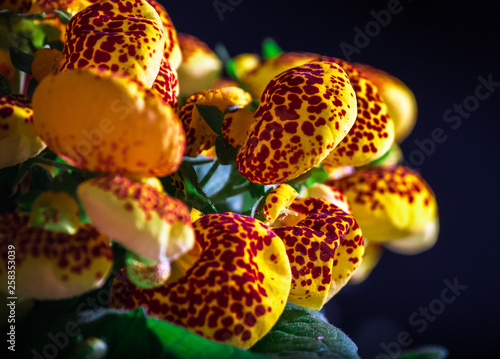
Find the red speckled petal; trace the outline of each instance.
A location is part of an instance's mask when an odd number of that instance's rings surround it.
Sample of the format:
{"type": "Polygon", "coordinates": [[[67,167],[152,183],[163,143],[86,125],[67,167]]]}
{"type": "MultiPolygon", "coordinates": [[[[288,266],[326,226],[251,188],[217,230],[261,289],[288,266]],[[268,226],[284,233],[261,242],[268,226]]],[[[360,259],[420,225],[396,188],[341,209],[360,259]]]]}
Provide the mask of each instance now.
{"type": "Polygon", "coordinates": [[[306,217],[295,225],[275,228],[273,230],[284,242],[291,267],[292,275],[292,283],[289,300],[291,302],[313,310],[320,310],[326,302],[332,298],[347,282],[360,264],[364,250],[363,238],[359,227],[353,217],[334,205],[320,199],[310,198],[297,198],[288,209],[306,217]]]}
{"type": "Polygon", "coordinates": [[[265,335],[276,322],[283,311],[290,288],[290,269],[282,241],[265,225],[255,219],[232,213],[206,215],[194,223],[197,240],[203,249],[199,261],[175,282],[154,290],[141,290],[130,283],[126,277],[119,274],[113,284],[110,306],[124,308],[146,307],[150,315],[163,319],[186,328],[206,338],[244,348],[248,348],[265,335]]]}
{"type": "Polygon", "coordinates": [[[45,148],[45,143],[40,139],[35,131],[33,124],[33,112],[31,104],[31,99],[23,95],[10,94],[0,95],[0,168],[8,167],[15,165],[35,156],[45,148]]]}
{"type": "Polygon", "coordinates": [[[249,136],[246,143],[240,150],[236,159],[238,170],[250,181],[261,184],[273,184],[287,181],[297,177],[319,164],[339,143],[349,131],[354,123],[356,115],[356,105],[355,94],[347,75],[338,65],[328,62],[314,62],[287,70],[276,77],[269,83],[263,94],[260,105],[255,114],[255,121],[249,131],[249,136]]]}
{"type": "Polygon", "coordinates": [[[170,64],[166,56],[163,57],[158,75],[154,82],[152,86],[152,91],[157,94],[158,94],[163,103],[167,104],[174,109],[177,109],[177,98],[179,94],[179,85],[177,76],[176,72],[172,69],[170,64]]]}
{"type": "Polygon", "coordinates": [[[290,205],[298,195],[294,188],[287,184],[279,184],[276,188],[272,190],[266,198],[264,206],[264,216],[268,222],[274,222],[282,212],[282,211],[290,206],[290,205]]]}
{"type": "Polygon", "coordinates": [[[178,69],[182,59],[182,56],[178,38],[177,32],[170,17],[165,9],[159,2],[152,0],[146,0],[157,12],[160,18],[163,25],[165,42],[164,56],[169,62],[171,67],[174,71],[178,69]]]}
{"type": "Polygon", "coordinates": [[[42,228],[28,226],[29,215],[25,213],[5,213],[0,215],[0,281],[7,284],[8,245],[13,245],[15,249],[16,275],[16,296],[37,299],[62,299],[79,295],[103,285],[112,267],[113,261],[112,251],[108,238],[89,225],[82,225],[74,235],[46,230],[42,228]]]}
{"type": "Polygon", "coordinates": [[[153,187],[132,181],[128,178],[112,174],[91,179],[80,184],[77,190],[78,195],[88,216],[94,225],[113,239],[139,255],[160,262],[169,259],[176,259],[189,250],[194,245],[194,234],[190,218],[190,212],[183,202],[160,192],[153,187]]]}
{"type": "Polygon", "coordinates": [[[349,132],[340,143],[329,155],[323,162],[324,164],[337,167],[340,166],[362,166],[379,158],[389,150],[394,140],[394,124],[388,113],[388,110],[386,105],[379,95],[376,87],[366,78],[348,73],[351,84],[356,92],[357,102],[357,117],[353,126],[349,132]]]}
{"type": "Polygon", "coordinates": [[[226,87],[208,91],[204,91],[191,95],[183,105],[179,112],[179,116],[183,124],[184,130],[186,134],[186,156],[195,157],[199,155],[203,150],[207,150],[215,145],[215,140],[217,136],[201,116],[195,105],[205,105],[214,106],[224,113],[227,107],[232,106],[245,107],[251,100],[251,95],[237,87],[226,87]]]}
{"type": "Polygon", "coordinates": [[[246,108],[236,108],[225,114],[223,123],[221,127],[222,135],[234,148],[239,148],[243,145],[246,140],[248,136],[248,130],[254,121],[253,113],[246,108]]]}
{"type": "Polygon", "coordinates": [[[352,211],[349,204],[346,196],[340,191],[334,187],[322,184],[316,183],[311,186],[307,188],[306,193],[303,197],[309,197],[322,199],[333,204],[337,206],[347,213],[352,215],[352,211]]]}
{"type": "Polygon", "coordinates": [[[165,42],[163,26],[160,18],[155,9],[144,0],[121,1],[117,0],[103,0],[86,8],[74,16],[67,25],[66,40],[63,51],[65,59],[61,66],[61,70],[93,67],[127,74],[136,78],[148,87],[152,85],[157,76],[164,52],[165,42]]]}
{"type": "Polygon", "coordinates": [[[403,166],[393,168],[377,167],[362,169],[350,176],[335,180],[330,180],[326,183],[339,189],[348,199],[354,215],[367,239],[374,242],[382,242],[401,239],[411,235],[424,232],[429,225],[436,221],[438,216],[436,199],[431,189],[417,173],[403,166]]]}

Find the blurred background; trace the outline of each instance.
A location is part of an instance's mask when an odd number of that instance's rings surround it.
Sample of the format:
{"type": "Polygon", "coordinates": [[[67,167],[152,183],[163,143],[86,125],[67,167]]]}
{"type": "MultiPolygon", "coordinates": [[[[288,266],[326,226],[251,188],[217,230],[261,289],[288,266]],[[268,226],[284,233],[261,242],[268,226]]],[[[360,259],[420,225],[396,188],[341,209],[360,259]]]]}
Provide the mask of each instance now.
{"type": "Polygon", "coordinates": [[[381,261],[365,282],[345,287],[325,308],[330,321],[344,331],[355,341],[363,358],[386,358],[400,350],[430,344],[444,345],[450,352],[450,358],[469,358],[492,357],[499,337],[499,281],[496,276],[500,268],[500,245],[493,228],[500,212],[497,208],[499,190],[497,173],[500,100],[500,70],[498,53],[500,4],[486,1],[465,2],[408,0],[372,1],[368,2],[315,0],[303,1],[226,0],[182,1],[167,1],[162,1],[179,32],[191,34],[206,42],[213,49],[218,42],[224,44],[231,56],[246,52],[260,53],[262,39],[272,37],[286,51],[308,51],[368,64],[386,71],[399,78],[413,90],[419,106],[418,122],[413,132],[401,145],[406,159],[420,172],[436,193],[440,212],[441,230],[438,242],[432,250],[415,256],[402,256],[385,251],[381,261]],[[384,26],[373,26],[377,14],[390,8],[397,9],[384,26]],[[445,131],[441,141],[422,150],[418,144],[430,140],[436,127],[445,131]],[[441,296],[448,283],[456,288],[455,300],[445,304],[441,296]],[[482,99],[477,99],[476,90],[481,81],[490,83],[488,92],[481,92],[482,99]],[[356,34],[367,30],[371,35],[363,42],[356,34]],[[445,119],[462,105],[462,113],[453,113],[458,119],[445,119]]]}

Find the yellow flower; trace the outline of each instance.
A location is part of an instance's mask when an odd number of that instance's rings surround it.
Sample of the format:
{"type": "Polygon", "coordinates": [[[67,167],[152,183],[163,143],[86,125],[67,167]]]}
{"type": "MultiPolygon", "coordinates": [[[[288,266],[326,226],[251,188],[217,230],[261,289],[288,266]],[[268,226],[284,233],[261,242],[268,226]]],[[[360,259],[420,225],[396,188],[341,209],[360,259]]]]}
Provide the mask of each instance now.
{"type": "Polygon", "coordinates": [[[180,95],[186,97],[200,91],[212,89],[213,86],[220,77],[222,70],[222,64],[216,55],[204,42],[193,36],[185,34],[178,34],[179,41],[182,53],[182,61],[178,70],[180,90],[180,95]]]}
{"type": "Polygon", "coordinates": [[[0,96],[0,168],[13,166],[39,154],[46,146],[37,134],[33,125],[33,113],[31,101],[29,98],[23,95],[6,94],[0,96]]]}
{"type": "MultiPolygon", "coordinates": [[[[347,213],[335,205],[319,198],[297,198],[285,209],[287,215],[283,216],[273,223],[273,230],[283,241],[291,267],[292,281],[288,301],[313,310],[320,310],[349,280],[360,264],[364,251],[363,237],[360,229],[353,216],[347,213]]],[[[271,192],[265,204],[272,203],[276,195],[271,192]]],[[[277,199],[276,203],[280,203],[284,206],[290,201],[277,199]]]]}
{"type": "Polygon", "coordinates": [[[86,8],[72,17],[67,27],[66,36],[63,52],[65,59],[61,66],[61,70],[95,67],[116,72],[127,74],[136,78],[148,87],[151,87],[158,74],[164,52],[165,40],[161,19],[155,9],[144,0],[139,0],[135,2],[125,2],[113,0],[103,0],[86,8]]]}
{"type": "Polygon", "coordinates": [[[6,283],[8,274],[6,270],[10,246],[15,247],[16,267],[16,295],[20,297],[39,299],[63,299],[79,295],[103,285],[113,265],[113,257],[109,239],[90,225],[79,223],[75,220],[77,205],[67,194],[47,192],[38,197],[33,205],[32,214],[22,212],[4,213],[0,215],[0,245],[0,279],[6,283]],[[40,214],[45,214],[44,220],[40,221],[40,214]]]}
{"type": "Polygon", "coordinates": [[[194,235],[191,223],[189,210],[183,202],[167,195],[158,189],[159,180],[153,179],[157,183],[154,187],[147,183],[137,182],[125,177],[113,174],[109,174],[84,181],[78,186],[77,193],[90,220],[98,229],[139,256],[147,258],[157,263],[174,260],[192,248],[194,241],[194,235]]]}
{"type": "Polygon", "coordinates": [[[199,155],[202,151],[207,150],[214,146],[217,135],[209,126],[199,113],[195,105],[203,105],[216,106],[223,114],[227,107],[234,106],[245,107],[251,100],[251,95],[237,87],[226,87],[208,91],[204,91],[194,94],[188,98],[179,111],[179,116],[183,124],[186,135],[186,156],[195,157],[199,155]]]}
{"type": "Polygon", "coordinates": [[[438,231],[438,211],[435,197],[431,189],[417,173],[403,166],[393,167],[377,167],[361,169],[350,176],[327,182],[340,190],[348,199],[354,215],[362,230],[364,235],[370,242],[399,247],[403,250],[412,253],[428,249],[436,242],[438,231]]]}
{"type": "Polygon", "coordinates": [[[35,52],[33,61],[31,65],[31,69],[33,77],[39,82],[48,75],[56,73],[58,70],[63,57],[62,53],[58,49],[42,48],[35,52]]]}
{"type": "Polygon", "coordinates": [[[417,119],[417,105],[415,97],[411,90],[401,81],[397,78],[383,71],[364,64],[356,64],[354,66],[360,69],[363,73],[378,89],[380,95],[388,107],[389,116],[393,119],[395,128],[395,141],[401,143],[410,133],[414,127],[417,119]]]}
{"type": "Polygon", "coordinates": [[[164,176],[175,171],[181,163],[184,150],[185,137],[180,121],[172,108],[164,104],[140,83],[127,77],[91,69],[78,69],[47,76],[36,89],[33,97],[34,123],[35,129],[51,150],[70,163],[78,167],[97,172],[110,172],[142,176],[164,176]]]}
{"type": "Polygon", "coordinates": [[[339,145],[333,150],[323,162],[323,164],[334,167],[347,166],[361,166],[369,163],[379,158],[387,152],[391,146],[394,140],[394,124],[388,113],[388,109],[385,103],[378,93],[377,87],[356,68],[344,61],[338,59],[326,58],[330,59],[340,65],[347,73],[356,94],[357,104],[357,115],[355,123],[339,145]]]}
{"type": "Polygon", "coordinates": [[[291,274],[283,243],[266,225],[252,218],[232,213],[206,215],[195,222],[196,240],[201,249],[198,260],[184,275],[162,287],[151,289],[141,289],[131,283],[122,270],[117,276],[111,290],[110,307],[130,309],[144,306],[151,316],[157,317],[185,328],[209,339],[247,349],[265,335],[274,325],[284,309],[290,288],[291,274]]]}
{"type": "Polygon", "coordinates": [[[238,170],[252,182],[262,184],[273,184],[287,181],[297,177],[314,167],[324,160],[349,132],[356,118],[356,100],[355,93],[344,70],[334,63],[324,61],[311,63],[290,69],[275,77],[267,86],[257,110],[254,115],[255,120],[249,128],[247,141],[239,151],[236,160],[238,170]]]}

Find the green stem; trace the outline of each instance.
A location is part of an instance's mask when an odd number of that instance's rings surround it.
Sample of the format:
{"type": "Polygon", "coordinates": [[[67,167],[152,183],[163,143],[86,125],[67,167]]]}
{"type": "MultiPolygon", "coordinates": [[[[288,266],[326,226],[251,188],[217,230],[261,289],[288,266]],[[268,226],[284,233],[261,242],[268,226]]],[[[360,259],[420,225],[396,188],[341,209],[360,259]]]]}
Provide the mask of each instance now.
{"type": "Polygon", "coordinates": [[[202,188],[206,185],[218,168],[220,164],[218,160],[215,160],[213,164],[206,175],[203,178],[200,182],[199,184],[202,188]]]}
{"type": "Polygon", "coordinates": [[[229,198],[245,192],[249,190],[249,186],[248,184],[243,186],[235,188],[231,188],[230,190],[223,190],[217,193],[210,198],[213,202],[217,202],[219,200],[229,198]]]}

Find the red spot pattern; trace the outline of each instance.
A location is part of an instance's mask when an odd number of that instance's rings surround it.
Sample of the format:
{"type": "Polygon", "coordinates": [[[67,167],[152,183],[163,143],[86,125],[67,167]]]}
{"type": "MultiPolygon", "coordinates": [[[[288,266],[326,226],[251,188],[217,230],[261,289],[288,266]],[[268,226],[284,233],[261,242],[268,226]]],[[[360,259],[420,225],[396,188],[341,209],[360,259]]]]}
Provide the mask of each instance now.
{"type": "Polygon", "coordinates": [[[95,67],[106,70],[113,70],[136,77],[148,87],[152,84],[158,73],[165,46],[164,30],[160,19],[156,12],[151,11],[151,7],[146,2],[139,0],[122,1],[118,0],[104,0],[90,6],[75,15],[67,25],[66,34],[66,40],[63,50],[65,60],[61,66],[61,70],[89,67],[95,67]]]}
{"type": "Polygon", "coordinates": [[[380,96],[377,87],[365,77],[361,71],[350,64],[340,59],[326,58],[337,63],[346,71],[356,94],[357,102],[357,116],[356,121],[348,133],[334,150],[329,155],[322,163],[334,167],[345,166],[361,166],[375,160],[388,151],[394,140],[394,124],[388,113],[387,106],[380,96]]]}
{"type": "Polygon", "coordinates": [[[272,229],[283,241],[291,264],[292,278],[292,284],[289,301],[311,309],[318,310],[342,288],[357,268],[364,252],[364,243],[361,231],[353,216],[345,212],[335,205],[317,198],[296,198],[288,209],[306,217],[294,226],[285,226],[272,229]]]}
{"type": "Polygon", "coordinates": [[[282,241],[266,226],[255,219],[232,213],[206,215],[194,223],[197,241],[202,248],[201,255],[196,263],[179,279],[164,286],[154,289],[140,289],[130,282],[123,271],[117,276],[113,285],[110,306],[129,309],[144,306],[151,315],[184,327],[209,339],[248,348],[264,335],[276,322],[283,310],[290,287],[290,268],[285,253],[282,241]],[[270,255],[275,255],[275,262],[269,263],[270,255]]]}
{"type": "Polygon", "coordinates": [[[347,133],[354,123],[356,110],[355,95],[346,74],[338,65],[328,62],[313,62],[301,66],[289,69],[271,80],[263,93],[260,105],[254,115],[255,121],[245,144],[240,150],[236,160],[239,171],[252,182],[262,184],[272,184],[286,181],[297,177],[318,164],[332,151],[347,133]]]}
{"type": "Polygon", "coordinates": [[[6,268],[8,257],[8,245],[15,245],[16,279],[16,295],[32,298],[62,298],[80,294],[88,290],[95,288],[96,284],[101,284],[101,280],[106,277],[112,267],[113,259],[112,251],[108,238],[89,225],[83,223],[74,235],[46,230],[38,227],[28,226],[29,214],[13,212],[0,214],[0,275],[0,279],[7,283],[7,273],[6,268]],[[50,275],[40,276],[35,284],[22,277],[23,274],[32,278],[38,273],[50,273],[50,275]]]}
{"type": "Polygon", "coordinates": [[[170,105],[172,108],[177,110],[177,97],[179,93],[179,86],[178,82],[177,73],[173,71],[166,55],[163,57],[158,75],[154,82],[152,86],[152,92],[158,94],[163,103],[170,105]]]}

